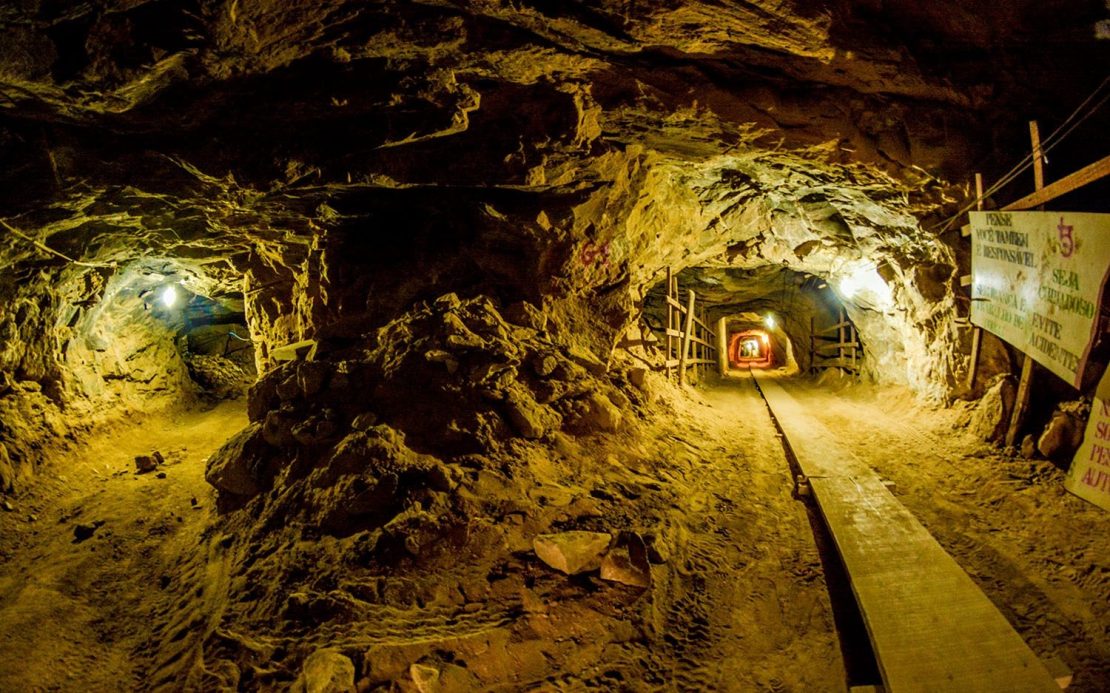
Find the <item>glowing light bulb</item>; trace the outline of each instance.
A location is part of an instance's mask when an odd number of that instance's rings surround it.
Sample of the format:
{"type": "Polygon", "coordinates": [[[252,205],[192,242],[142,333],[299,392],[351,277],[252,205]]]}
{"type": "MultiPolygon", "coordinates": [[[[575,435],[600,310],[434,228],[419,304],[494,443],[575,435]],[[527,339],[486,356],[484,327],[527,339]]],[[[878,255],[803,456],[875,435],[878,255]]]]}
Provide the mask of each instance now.
{"type": "Polygon", "coordinates": [[[769,329],[773,329],[775,326],[775,320],[773,315],[769,314],[764,318],[764,323],[769,329]]]}
{"type": "Polygon", "coordinates": [[[176,289],[172,284],[164,288],[160,296],[160,300],[166,308],[172,308],[176,303],[178,298],[176,289]]]}

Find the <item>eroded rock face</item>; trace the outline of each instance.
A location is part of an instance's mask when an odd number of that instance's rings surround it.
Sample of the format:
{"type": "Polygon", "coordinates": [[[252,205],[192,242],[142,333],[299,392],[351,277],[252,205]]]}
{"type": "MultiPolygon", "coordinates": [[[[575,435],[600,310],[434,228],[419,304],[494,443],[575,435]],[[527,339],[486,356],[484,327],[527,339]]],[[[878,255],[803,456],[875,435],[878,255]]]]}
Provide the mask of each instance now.
{"type": "Polygon", "coordinates": [[[460,461],[502,450],[515,439],[546,440],[564,430],[577,435],[617,429],[623,416],[613,400],[630,404],[606,376],[606,366],[595,358],[557,346],[545,332],[507,322],[489,298],[463,300],[450,294],[423,305],[367,337],[369,348],[335,349],[322,345],[318,361],[288,362],[264,375],[250,392],[250,414],[254,422],[209,459],[207,477],[220,491],[222,506],[235,509],[255,499],[258,510],[275,520],[296,518],[321,532],[341,536],[372,530],[387,544],[416,554],[463,519],[454,501],[461,479],[460,461]],[[579,363],[593,365],[593,374],[579,363]]]}
{"type": "MultiPolygon", "coordinates": [[[[353,628],[341,651],[312,655],[356,623],[378,622],[400,607],[477,605],[500,589],[524,594],[523,582],[504,580],[497,557],[592,511],[585,499],[556,498],[569,469],[555,469],[552,450],[574,450],[574,437],[633,432],[651,395],[653,374],[614,363],[613,346],[668,267],[760,279],[718,298],[720,312],[761,310],[783,269],[829,282],[862,332],[873,376],[935,396],[949,388],[963,368],[954,281],[968,264],[956,237],[939,224],[965,202],[971,165],[1008,169],[992,152],[1025,151],[1027,112],[1061,116],[1102,77],[1085,68],[1106,63],[1106,44],[1084,39],[1106,12],[1099,0],[1023,0],[975,13],[956,0],[861,2],[544,2],[410,3],[138,0],[71,3],[28,1],[0,7],[0,219],[0,381],[0,488],[7,492],[78,419],[92,423],[191,394],[188,366],[142,292],[170,277],[199,296],[240,295],[260,377],[249,395],[250,425],[210,459],[206,477],[220,492],[230,581],[226,618],[254,633],[295,633],[298,650],[212,632],[200,689],[298,684],[305,689],[349,689],[355,660],[369,685],[499,687],[549,676],[550,661],[589,663],[575,637],[596,630],[607,644],[644,637],[614,617],[580,620],[573,604],[551,607],[572,628],[544,650],[545,605],[525,604],[536,618],[506,626],[504,614],[477,613],[472,633],[405,643],[367,641],[353,628]],[[301,339],[319,343],[317,361],[278,364],[273,350],[301,339]],[[858,271],[877,278],[887,293],[849,295],[840,284],[858,271]],[[459,577],[456,585],[417,579],[429,564],[459,577]],[[436,658],[441,645],[469,661],[468,670],[436,658]]],[[[985,398],[979,428],[994,436],[1006,415],[1005,383],[985,398]]]]}

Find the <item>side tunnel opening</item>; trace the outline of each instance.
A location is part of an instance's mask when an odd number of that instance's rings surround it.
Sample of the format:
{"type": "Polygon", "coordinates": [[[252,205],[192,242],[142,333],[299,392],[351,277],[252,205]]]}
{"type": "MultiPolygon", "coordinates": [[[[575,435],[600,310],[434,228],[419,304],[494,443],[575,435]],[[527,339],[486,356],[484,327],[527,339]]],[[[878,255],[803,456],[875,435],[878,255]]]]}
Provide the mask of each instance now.
{"type": "Polygon", "coordinates": [[[100,428],[140,416],[207,409],[220,401],[242,399],[256,378],[253,340],[246,325],[241,276],[223,262],[214,270],[179,258],[145,258],[120,265],[78,265],[26,273],[21,281],[0,287],[14,308],[0,320],[0,333],[7,347],[0,354],[0,438],[4,460],[3,490],[16,491],[34,476],[36,468],[61,458],[66,440],[79,441],[100,428]]]}

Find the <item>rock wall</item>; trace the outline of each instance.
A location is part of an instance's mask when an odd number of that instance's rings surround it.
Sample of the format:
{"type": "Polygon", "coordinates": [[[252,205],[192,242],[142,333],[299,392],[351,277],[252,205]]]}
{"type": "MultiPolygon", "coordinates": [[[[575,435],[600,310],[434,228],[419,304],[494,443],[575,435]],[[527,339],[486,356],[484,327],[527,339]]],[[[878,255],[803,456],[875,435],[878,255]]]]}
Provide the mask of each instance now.
{"type": "Polygon", "coordinates": [[[59,452],[67,440],[100,425],[138,413],[156,410],[190,398],[196,391],[176,342],[178,336],[171,322],[157,314],[153,295],[141,296],[148,268],[136,266],[125,268],[67,268],[56,274],[44,268],[18,282],[0,282],[0,301],[9,308],[0,312],[0,436],[15,479],[28,479],[33,473],[34,467],[59,452]]]}

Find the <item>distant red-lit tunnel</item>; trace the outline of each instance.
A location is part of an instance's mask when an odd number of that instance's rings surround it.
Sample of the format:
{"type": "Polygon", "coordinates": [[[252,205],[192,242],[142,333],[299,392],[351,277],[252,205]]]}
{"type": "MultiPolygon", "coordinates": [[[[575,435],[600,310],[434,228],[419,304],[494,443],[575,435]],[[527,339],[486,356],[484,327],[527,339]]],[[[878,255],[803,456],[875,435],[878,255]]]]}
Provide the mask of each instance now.
{"type": "Polygon", "coordinates": [[[763,330],[753,329],[731,333],[728,350],[728,356],[730,365],[735,368],[751,367],[756,368],[771,368],[774,364],[773,351],[771,347],[772,336],[763,330]]]}

